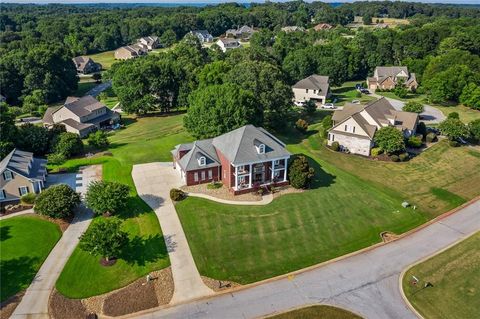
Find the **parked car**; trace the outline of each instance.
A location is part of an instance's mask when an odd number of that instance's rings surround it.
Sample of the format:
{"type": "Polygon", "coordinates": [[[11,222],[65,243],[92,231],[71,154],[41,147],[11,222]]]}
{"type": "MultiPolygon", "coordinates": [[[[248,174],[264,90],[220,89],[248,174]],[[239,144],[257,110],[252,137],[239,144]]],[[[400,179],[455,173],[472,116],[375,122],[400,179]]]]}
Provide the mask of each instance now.
{"type": "Polygon", "coordinates": [[[358,100],[352,100],[352,102],[350,103],[356,104],[360,104],[360,101],[358,100]]]}
{"type": "Polygon", "coordinates": [[[334,109],[336,108],[333,103],[324,103],[326,104],[322,104],[321,108],[326,109],[334,109]]]}
{"type": "Polygon", "coordinates": [[[305,106],[306,102],[304,101],[294,101],[294,105],[299,106],[305,106]]]}
{"type": "Polygon", "coordinates": [[[360,90],[364,88],[363,87],[362,84],[356,84],[355,87],[356,90],[360,90]]]}
{"type": "Polygon", "coordinates": [[[368,89],[362,88],[360,90],[361,93],[366,94],[370,94],[370,91],[368,89]]]}

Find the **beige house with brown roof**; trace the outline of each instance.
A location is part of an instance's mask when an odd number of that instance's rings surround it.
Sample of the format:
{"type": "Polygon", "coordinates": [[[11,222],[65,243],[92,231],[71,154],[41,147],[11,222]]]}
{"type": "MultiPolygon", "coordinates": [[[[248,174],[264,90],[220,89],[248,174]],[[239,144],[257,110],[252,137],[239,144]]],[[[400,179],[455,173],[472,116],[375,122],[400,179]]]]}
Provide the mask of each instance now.
{"type": "Polygon", "coordinates": [[[333,26],[327,23],[321,23],[314,26],[313,30],[314,29],[316,31],[324,30],[328,30],[333,28],[333,26]]]}
{"type": "Polygon", "coordinates": [[[299,81],[295,84],[292,87],[295,102],[307,102],[311,100],[325,105],[326,99],[330,96],[329,77],[327,76],[323,76],[314,74],[306,78],[299,81]]]}
{"type": "Polygon", "coordinates": [[[58,108],[48,108],[43,118],[44,126],[49,127],[55,124],[63,124],[68,132],[76,133],[81,137],[85,137],[91,132],[119,121],[120,119],[120,115],[106,107],[106,105],[89,95],[80,98],[76,97],[68,97],[65,102],[64,105],[58,108]]]}
{"type": "Polygon", "coordinates": [[[369,156],[371,148],[374,146],[374,136],[377,130],[383,127],[392,126],[400,130],[406,138],[415,134],[419,118],[418,113],[399,111],[394,108],[387,99],[383,98],[364,105],[351,104],[347,103],[342,110],[335,111],[332,117],[333,126],[328,132],[328,145],[332,145],[333,142],[338,142],[342,149],[347,149],[351,153],[369,156]]]}
{"type": "Polygon", "coordinates": [[[8,202],[17,201],[24,195],[30,193],[39,193],[44,187],[44,183],[46,180],[47,171],[46,170],[46,160],[33,157],[33,153],[21,151],[14,148],[0,163],[0,202],[8,202]]]}
{"type": "Polygon", "coordinates": [[[409,73],[407,66],[382,66],[376,68],[372,77],[367,78],[367,85],[369,89],[375,91],[376,89],[389,90],[394,89],[399,82],[403,81],[404,85],[410,90],[416,90],[418,86],[415,73],[409,73]]]}
{"type": "Polygon", "coordinates": [[[114,53],[114,58],[117,60],[125,60],[135,58],[142,56],[146,54],[148,49],[145,45],[145,48],[144,45],[134,44],[135,45],[131,45],[118,48],[114,53]]]}
{"type": "Polygon", "coordinates": [[[77,71],[77,73],[83,74],[87,74],[95,72],[101,71],[102,67],[102,65],[98,63],[94,62],[94,60],[89,57],[85,56],[77,56],[79,57],[74,57],[72,60],[74,63],[76,67],[77,71]]]}

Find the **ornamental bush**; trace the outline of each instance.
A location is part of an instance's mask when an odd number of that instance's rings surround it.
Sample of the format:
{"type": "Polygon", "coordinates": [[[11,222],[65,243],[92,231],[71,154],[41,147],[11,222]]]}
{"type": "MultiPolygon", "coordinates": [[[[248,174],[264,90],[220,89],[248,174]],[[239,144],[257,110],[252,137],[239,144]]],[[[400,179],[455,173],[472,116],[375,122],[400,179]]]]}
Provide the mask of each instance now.
{"type": "Polygon", "coordinates": [[[400,156],[393,154],[395,155],[391,155],[390,158],[393,162],[398,162],[400,160],[399,157],[400,156]]]}
{"type": "Polygon", "coordinates": [[[302,119],[298,119],[295,124],[295,126],[300,132],[305,133],[308,129],[308,125],[307,121],[306,121],[302,119]]]}
{"type": "Polygon", "coordinates": [[[450,139],[449,144],[451,147],[456,147],[460,146],[459,142],[458,142],[455,140],[451,140],[450,139]]]}
{"type": "Polygon", "coordinates": [[[186,198],[186,193],[179,189],[174,188],[170,190],[170,196],[171,200],[176,201],[180,201],[186,198]]]}
{"type": "Polygon", "coordinates": [[[63,184],[59,184],[50,187],[41,192],[37,197],[35,201],[34,211],[39,214],[55,218],[65,218],[73,215],[73,210],[80,202],[80,195],[67,185],[63,184]]]}
{"type": "Polygon", "coordinates": [[[425,135],[427,132],[426,126],[424,122],[419,122],[417,126],[416,131],[417,134],[421,134],[422,136],[426,136],[425,135]]]}
{"type": "Polygon", "coordinates": [[[409,101],[411,102],[407,102],[403,107],[402,110],[406,112],[421,113],[424,111],[424,107],[422,103],[414,101],[409,101]]]}
{"type": "Polygon", "coordinates": [[[52,153],[47,156],[47,160],[49,164],[55,165],[59,165],[63,164],[66,160],[66,157],[61,153],[52,153]]]}
{"type": "Polygon", "coordinates": [[[335,151],[339,151],[340,147],[339,143],[335,141],[335,143],[334,141],[331,145],[331,149],[335,151]]]}
{"type": "Polygon", "coordinates": [[[107,181],[93,181],[88,187],[85,199],[87,206],[97,214],[107,214],[109,215],[117,213],[118,211],[126,206],[129,194],[129,186],[117,182],[107,181]]]}
{"type": "Polygon", "coordinates": [[[36,194],[34,193],[28,193],[22,196],[21,195],[20,202],[23,204],[29,205],[33,205],[35,201],[36,197],[36,194]]]}
{"type": "Polygon", "coordinates": [[[407,153],[403,153],[398,156],[398,157],[401,162],[407,161],[409,158],[409,154],[407,153]]]}
{"type": "Polygon", "coordinates": [[[426,135],[426,142],[431,143],[437,141],[437,135],[435,133],[431,132],[426,135]]]}
{"type": "Polygon", "coordinates": [[[72,156],[82,154],[84,145],[78,134],[73,133],[69,132],[65,132],[60,134],[56,142],[55,147],[55,152],[62,154],[67,158],[72,156]]]}
{"type": "Polygon", "coordinates": [[[480,141],[480,119],[479,119],[471,121],[468,125],[468,129],[469,127],[470,134],[475,141],[480,141]]]}
{"type": "Polygon", "coordinates": [[[441,131],[443,135],[447,136],[450,140],[454,140],[460,138],[468,138],[470,134],[468,127],[460,120],[456,118],[447,118],[447,119],[440,123],[439,128],[441,131]]]}
{"type": "Polygon", "coordinates": [[[90,146],[101,149],[106,148],[109,146],[108,136],[106,132],[102,130],[98,130],[88,135],[88,142],[90,146]]]}
{"type": "Polygon", "coordinates": [[[448,114],[447,117],[449,119],[459,119],[460,117],[459,118],[459,113],[457,112],[452,112],[448,114]]]}
{"type": "Polygon", "coordinates": [[[79,247],[90,254],[96,256],[100,256],[104,258],[108,261],[113,258],[118,257],[121,253],[122,249],[128,242],[128,234],[121,230],[121,221],[114,217],[106,219],[104,218],[94,222],[80,238],[79,247]]]}
{"type": "Polygon", "coordinates": [[[410,136],[407,142],[407,143],[410,147],[417,148],[421,147],[422,143],[422,138],[419,136],[410,136]]]}
{"type": "Polygon", "coordinates": [[[402,132],[394,127],[388,126],[387,127],[383,127],[375,133],[374,138],[375,144],[386,152],[390,154],[400,152],[405,149],[405,145],[404,138],[402,132]]]}
{"type": "Polygon", "coordinates": [[[383,151],[381,148],[377,147],[376,148],[372,148],[371,151],[371,155],[372,157],[376,157],[384,152],[383,151]]]}
{"type": "Polygon", "coordinates": [[[292,162],[289,167],[289,171],[288,175],[291,185],[295,188],[300,189],[309,187],[312,179],[315,173],[313,168],[309,166],[308,161],[305,156],[297,156],[292,162]]]}

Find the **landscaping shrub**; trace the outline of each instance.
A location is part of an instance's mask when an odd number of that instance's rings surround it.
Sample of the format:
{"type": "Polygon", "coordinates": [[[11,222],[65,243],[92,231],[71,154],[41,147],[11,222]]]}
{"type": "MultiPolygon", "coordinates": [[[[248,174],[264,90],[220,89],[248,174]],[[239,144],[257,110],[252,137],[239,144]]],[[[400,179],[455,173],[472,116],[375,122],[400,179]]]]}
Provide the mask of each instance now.
{"type": "Polygon", "coordinates": [[[52,153],[47,156],[48,163],[54,165],[59,165],[63,164],[66,160],[66,156],[60,153],[52,153]]]}
{"type": "Polygon", "coordinates": [[[371,155],[372,157],[376,157],[384,152],[383,151],[381,148],[377,147],[376,148],[372,148],[371,151],[371,155]]]}
{"type": "Polygon", "coordinates": [[[422,143],[422,138],[419,136],[410,136],[408,139],[407,143],[410,147],[417,148],[421,147],[422,143]]]}
{"type": "Polygon", "coordinates": [[[84,145],[78,134],[67,132],[65,132],[60,134],[56,143],[55,148],[55,152],[62,154],[67,158],[72,156],[82,154],[84,145]]]}
{"type": "Polygon", "coordinates": [[[390,156],[390,158],[393,162],[397,162],[401,159],[398,158],[400,157],[398,156],[394,154],[390,156]]]}
{"type": "Polygon", "coordinates": [[[35,201],[34,211],[39,214],[48,216],[54,218],[65,218],[71,216],[75,207],[80,203],[80,195],[67,185],[63,184],[59,184],[50,187],[41,192],[37,197],[35,201]]]}
{"type": "Polygon", "coordinates": [[[455,118],[447,118],[447,119],[440,123],[439,128],[441,130],[442,134],[446,136],[451,140],[455,140],[459,138],[468,138],[470,134],[468,127],[462,122],[459,119],[455,118]]]}
{"type": "Polygon", "coordinates": [[[89,145],[93,146],[93,147],[101,149],[106,148],[109,146],[108,136],[106,132],[102,130],[97,130],[96,132],[90,133],[88,137],[88,141],[89,145]]]}
{"type": "Polygon", "coordinates": [[[340,147],[339,143],[335,141],[335,143],[334,141],[331,145],[331,149],[335,151],[339,151],[340,147]]]}
{"type": "Polygon", "coordinates": [[[36,194],[34,193],[28,193],[24,195],[22,195],[20,200],[22,204],[31,205],[35,204],[34,203],[36,198],[36,194]]]}
{"type": "Polygon", "coordinates": [[[401,162],[407,161],[409,158],[409,154],[407,153],[403,153],[398,156],[398,157],[401,162]]]}
{"type": "Polygon", "coordinates": [[[301,119],[298,119],[295,124],[295,126],[300,132],[305,133],[308,129],[308,124],[305,120],[301,119]]]}
{"type": "Polygon", "coordinates": [[[405,150],[405,143],[404,138],[402,132],[394,127],[388,126],[382,128],[376,132],[374,136],[375,144],[389,154],[399,152],[405,150]]]}
{"type": "Polygon", "coordinates": [[[305,156],[297,156],[292,162],[290,166],[288,175],[290,183],[293,187],[298,189],[303,188],[307,188],[310,184],[311,180],[315,173],[313,168],[309,166],[308,161],[305,156]]]}
{"type": "Polygon", "coordinates": [[[419,122],[417,126],[416,132],[417,134],[421,134],[422,136],[426,136],[425,135],[427,132],[426,126],[424,122],[419,122]]]}
{"type": "Polygon", "coordinates": [[[79,247],[92,255],[104,257],[108,262],[111,259],[120,255],[123,247],[128,243],[128,234],[121,230],[121,221],[116,218],[110,218],[106,219],[105,218],[94,222],[80,238],[79,247]]]}
{"type": "Polygon", "coordinates": [[[426,142],[431,143],[437,141],[437,135],[435,133],[431,132],[426,135],[426,142]]]}
{"type": "Polygon", "coordinates": [[[224,184],[220,182],[216,182],[214,181],[208,184],[207,185],[207,189],[218,189],[222,187],[223,185],[224,184]]]}
{"type": "Polygon", "coordinates": [[[421,113],[424,111],[424,107],[422,103],[414,101],[409,101],[403,106],[402,110],[406,112],[421,113]]]}
{"type": "Polygon", "coordinates": [[[451,140],[450,139],[449,144],[451,147],[456,147],[460,146],[459,142],[458,142],[455,140],[451,140]]]}
{"type": "Polygon", "coordinates": [[[316,106],[315,102],[311,100],[309,100],[305,105],[305,109],[308,114],[312,114],[315,113],[317,107],[316,106]]]}
{"type": "Polygon", "coordinates": [[[114,214],[126,206],[129,194],[129,186],[117,182],[107,181],[95,181],[89,184],[85,199],[87,206],[97,214],[114,214]]]}
{"type": "Polygon", "coordinates": [[[170,190],[170,196],[171,200],[176,201],[180,201],[186,198],[186,194],[182,190],[173,188],[173,189],[170,190]]]}
{"type": "Polygon", "coordinates": [[[447,118],[450,119],[459,119],[460,117],[459,118],[459,113],[457,112],[452,112],[448,114],[447,118]]]}
{"type": "Polygon", "coordinates": [[[468,124],[468,128],[470,132],[471,137],[477,142],[480,141],[480,119],[477,119],[472,121],[468,124]]]}

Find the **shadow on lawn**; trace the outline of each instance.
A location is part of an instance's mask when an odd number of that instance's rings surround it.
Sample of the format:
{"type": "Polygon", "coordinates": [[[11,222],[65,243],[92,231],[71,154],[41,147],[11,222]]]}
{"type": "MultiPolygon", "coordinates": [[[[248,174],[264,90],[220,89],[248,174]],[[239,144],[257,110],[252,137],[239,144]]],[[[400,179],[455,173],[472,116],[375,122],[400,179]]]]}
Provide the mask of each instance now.
{"type": "Polygon", "coordinates": [[[137,195],[128,198],[126,207],[117,215],[121,219],[126,219],[140,216],[141,215],[147,213],[152,212],[152,208],[144,201],[137,195]]]}
{"type": "Polygon", "coordinates": [[[21,290],[26,288],[30,283],[36,274],[36,270],[34,266],[38,263],[39,259],[30,257],[22,257],[13,259],[0,261],[0,265],[1,273],[0,278],[2,283],[1,288],[0,301],[4,301],[21,290]]]}
{"type": "Polygon", "coordinates": [[[315,171],[315,175],[310,185],[310,189],[315,189],[323,187],[328,187],[335,183],[336,176],[328,173],[323,170],[321,165],[314,159],[304,154],[296,154],[293,156],[305,156],[307,159],[310,165],[315,171]]]}
{"type": "Polygon", "coordinates": [[[2,242],[12,237],[10,234],[10,230],[11,226],[1,226],[0,229],[0,241],[2,241],[2,242]]]}
{"type": "Polygon", "coordinates": [[[124,260],[129,264],[133,264],[141,266],[145,266],[147,263],[151,263],[166,257],[168,253],[165,244],[163,236],[157,235],[151,235],[147,237],[141,237],[137,236],[130,240],[127,246],[123,250],[119,257],[124,260]]]}

